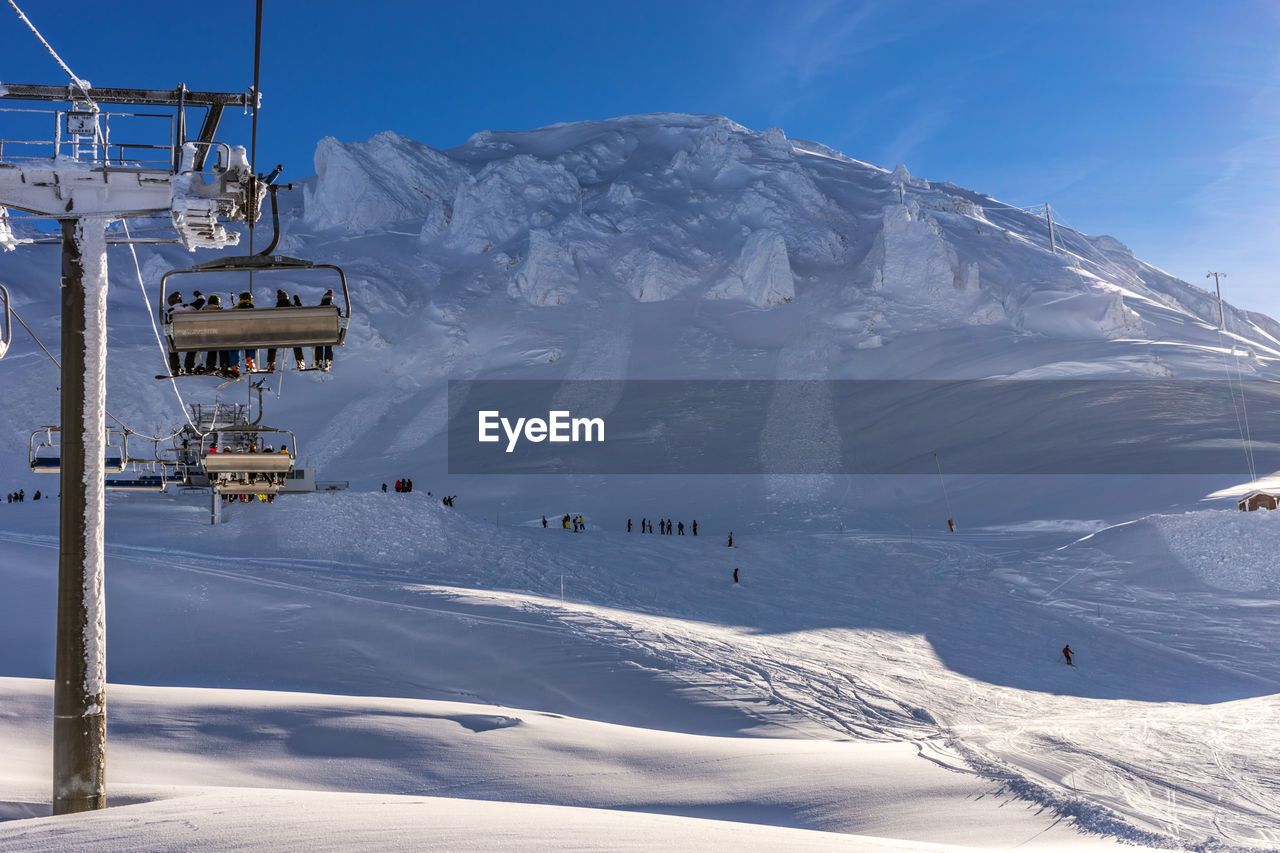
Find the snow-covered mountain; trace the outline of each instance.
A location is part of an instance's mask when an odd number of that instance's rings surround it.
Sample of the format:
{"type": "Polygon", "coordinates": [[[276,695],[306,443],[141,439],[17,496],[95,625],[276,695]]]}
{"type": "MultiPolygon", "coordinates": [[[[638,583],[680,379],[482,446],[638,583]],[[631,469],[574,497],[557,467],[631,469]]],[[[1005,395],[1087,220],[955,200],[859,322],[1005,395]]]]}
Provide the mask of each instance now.
{"type": "MultiPolygon", "coordinates": [[[[211,528],[204,496],[110,495],[106,522],[113,766],[113,795],[144,804],[77,822],[0,822],[0,850],[46,845],[54,832],[75,849],[197,846],[188,827],[213,849],[274,836],[279,848],[336,849],[383,827],[388,847],[415,848],[423,831],[395,814],[445,813],[453,796],[525,805],[469,804],[427,838],[440,849],[549,848],[611,836],[642,850],[656,838],[704,849],[938,849],[939,843],[1076,849],[1118,838],[1159,845],[1266,847],[1280,839],[1274,780],[1276,661],[1272,516],[1202,508],[1201,498],[1269,469],[1265,409],[1254,400],[1253,464],[1239,441],[1188,433],[1174,439],[1221,445],[1224,470],[1205,477],[947,475],[944,494],[937,475],[465,476],[448,471],[449,380],[601,380],[594,403],[613,406],[619,379],[1277,379],[1280,325],[1264,316],[1218,303],[1213,295],[1138,260],[1117,239],[1079,234],[1035,214],[969,190],[874,166],[773,129],[756,133],[720,117],[661,114],[483,134],[444,152],[387,132],[361,144],[321,140],[312,177],[287,198],[281,253],[341,264],[350,279],[355,311],[332,373],[283,374],[264,396],[264,422],[295,431],[303,460],[352,490],[229,507],[224,524],[211,528]],[[703,535],[657,539],[623,532],[642,516],[700,521],[703,535]],[[587,515],[589,535],[542,529],[565,511],[587,515]],[[415,495],[382,495],[379,485],[412,476],[415,495]],[[1064,667],[1057,649],[1069,640],[1083,665],[1064,667]],[[289,822],[324,809],[323,831],[289,822]],[[772,825],[740,837],[725,821],[772,825]],[[317,789],[380,795],[371,802],[317,789]],[[829,835],[772,836],[795,827],[829,835]]],[[[0,762],[0,820],[43,814],[47,683],[50,671],[56,505],[42,500],[0,514],[0,738],[13,762],[0,762]]],[[[182,421],[151,323],[161,274],[208,256],[150,245],[111,248],[109,411],[138,431],[164,433],[182,421]]],[[[30,430],[58,421],[57,372],[22,332],[0,366],[0,484],[49,489],[25,464],[30,430]]],[[[834,402],[820,388],[779,383],[762,404],[761,470],[788,471],[838,452],[834,402]],[[790,420],[809,425],[807,441],[770,440],[790,420]]],[[[882,439],[937,426],[954,448],[1066,445],[1070,399],[1036,409],[980,411],[905,424],[884,412],[882,439]]],[[[26,247],[0,255],[0,275],[23,319],[52,347],[59,316],[56,247],[26,247]]],[[[246,401],[246,386],[193,377],[177,383],[185,402],[246,401]]],[[[1106,446],[1126,448],[1149,423],[1121,406],[1106,446]]],[[[312,303],[326,285],[298,279],[286,286],[312,303]]],[[[1164,405],[1193,415],[1202,402],[1183,396],[1164,405]]]]}
{"type": "MultiPolygon", "coordinates": [[[[777,127],[758,134],[721,117],[665,114],[559,125],[523,133],[480,132],[459,148],[440,152],[387,131],[362,144],[323,140],[316,151],[317,180],[306,189],[301,225],[308,229],[358,235],[383,230],[418,231],[422,289],[447,298],[462,290],[500,291],[535,306],[558,306],[625,295],[640,303],[718,299],[767,309],[793,302],[816,303],[828,312],[827,337],[836,348],[872,348],[910,332],[958,326],[993,326],[1065,339],[1166,338],[1169,315],[1218,325],[1213,297],[1139,261],[1118,240],[1057,228],[1058,254],[1050,254],[1047,220],[967,189],[912,177],[902,164],[891,172],[845,156],[819,144],[789,139],[777,127]]],[[[1270,336],[1280,331],[1268,318],[1233,311],[1234,326],[1256,323],[1270,336]]]]}
{"type": "MultiPolygon", "coordinates": [[[[355,306],[351,332],[332,377],[284,377],[267,419],[297,432],[305,457],[327,477],[376,484],[414,471],[449,492],[464,491],[491,510],[527,493],[528,481],[447,481],[447,379],[784,379],[1176,377],[1268,377],[1280,349],[1280,327],[1271,318],[1225,306],[1227,335],[1220,334],[1215,297],[1138,260],[1117,239],[1084,235],[1057,225],[1052,252],[1047,219],[972,191],[857,161],[816,143],[788,139],[780,129],[754,132],[721,117],[662,114],[558,125],[527,132],[484,132],[445,152],[387,132],[363,143],[319,142],[313,177],[287,198],[281,252],[341,264],[351,279],[355,306]]],[[[111,250],[109,400],[115,414],[141,431],[164,431],[181,421],[180,408],[168,386],[151,380],[161,363],[131,255],[121,246],[111,250]]],[[[31,428],[57,420],[52,366],[25,341],[7,358],[0,382],[7,405],[0,479],[25,468],[20,451],[31,428]]],[[[30,247],[0,256],[0,278],[10,285],[18,309],[47,341],[57,340],[56,248],[30,247]]],[[[772,479],[739,510],[751,512],[770,494],[836,507],[852,499],[847,483],[772,479]]],[[[832,432],[829,400],[796,398],[780,385],[768,415],[812,421],[816,435],[832,432]]],[[[143,246],[137,250],[148,302],[155,303],[160,274],[199,260],[175,248],[143,246]]],[[[800,455],[832,456],[833,447],[789,448],[774,442],[757,450],[769,469],[784,469],[800,455]]],[[[583,481],[542,481],[536,492],[582,496],[583,481]]],[[[216,396],[210,379],[182,383],[186,398],[206,401],[216,396]]],[[[969,447],[988,440],[980,423],[950,440],[969,447]]],[[[289,286],[314,300],[314,281],[289,286]]],[[[244,399],[237,386],[221,397],[244,399]]]]}

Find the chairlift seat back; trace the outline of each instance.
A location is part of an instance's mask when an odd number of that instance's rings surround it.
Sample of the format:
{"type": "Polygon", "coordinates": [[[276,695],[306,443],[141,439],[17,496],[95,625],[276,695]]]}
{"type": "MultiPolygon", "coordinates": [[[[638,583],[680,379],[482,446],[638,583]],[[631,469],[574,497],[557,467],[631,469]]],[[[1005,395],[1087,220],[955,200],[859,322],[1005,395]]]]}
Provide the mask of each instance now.
{"type": "MultiPolygon", "coordinates": [[[[61,456],[36,456],[30,460],[30,469],[34,473],[61,474],[61,456]]],[[[122,457],[109,455],[104,457],[104,472],[109,473],[119,473],[125,471],[125,463],[122,457]]]]}
{"type": "Polygon", "coordinates": [[[170,352],[299,347],[304,346],[338,346],[343,345],[347,324],[337,305],[253,308],[175,312],[165,326],[170,352]]]}
{"type": "Polygon", "coordinates": [[[293,469],[294,461],[292,455],[281,453],[230,453],[209,454],[203,457],[203,466],[206,474],[271,473],[288,473],[293,469]]]}
{"type": "Polygon", "coordinates": [[[165,478],[161,475],[146,475],[135,478],[105,478],[103,487],[108,490],[161,491],[165,485],[165,478]]]}

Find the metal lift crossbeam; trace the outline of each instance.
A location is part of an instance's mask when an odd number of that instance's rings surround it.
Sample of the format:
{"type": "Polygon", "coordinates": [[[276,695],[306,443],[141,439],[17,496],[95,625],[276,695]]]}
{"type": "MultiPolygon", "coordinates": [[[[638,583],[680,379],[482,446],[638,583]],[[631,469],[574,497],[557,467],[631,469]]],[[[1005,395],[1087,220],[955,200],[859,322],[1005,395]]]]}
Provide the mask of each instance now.
{"type": "MultiPolygon", "coordinates": [[[[171,90],[157,90],[99,87],[90,87],[85,91],[95,102],[147,106],[202,106],[208,109],[196,140],[200,143],[195,169],[199,172],[202,168],[224,109],[229,106],[251,109],[258,101],[252,92],[228,93],[190,91],[182,87],[171,90]]],[[[76,87],[5,83],[3,97],[19,100],[68,102],[74,103],[82,98],[80,91],[76,87]]]]}

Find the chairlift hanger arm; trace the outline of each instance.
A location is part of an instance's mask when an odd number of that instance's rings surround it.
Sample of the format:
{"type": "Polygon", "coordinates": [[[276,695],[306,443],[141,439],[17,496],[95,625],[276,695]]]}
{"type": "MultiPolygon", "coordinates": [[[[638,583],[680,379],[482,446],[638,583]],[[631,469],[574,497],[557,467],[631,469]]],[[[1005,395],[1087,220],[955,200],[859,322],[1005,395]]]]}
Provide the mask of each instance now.
{"type": "Polygon", "coordinates": [[[342,288],[345,307],[344,317],[351,317],[351,304],[346,276],[341,268],[333,264],[315,263],[307,260],[280,255],[256,254],[224,257],[197,264],[187,269],[172,270],[162,275],[162,289],[167,278],[177,275],[218,272],[229,273],[256,273],[278,271],[330,270],[337,274],[342,288]]]}

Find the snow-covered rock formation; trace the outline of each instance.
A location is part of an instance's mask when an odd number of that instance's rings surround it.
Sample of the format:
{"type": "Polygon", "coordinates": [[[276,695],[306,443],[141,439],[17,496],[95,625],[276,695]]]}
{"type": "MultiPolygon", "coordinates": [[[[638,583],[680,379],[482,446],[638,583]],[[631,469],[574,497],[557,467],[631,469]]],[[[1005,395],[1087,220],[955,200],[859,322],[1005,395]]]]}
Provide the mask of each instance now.
{"type": "MultiPolygon", "coordinates": [[[[1205,291],[1186,285],[1137,260],[1118,240],[1059,229],[1057,251],[1050,251],[1046,223],[1032,214],[965,189],[912,176],[904,164],[889,171],[851,159],[820,145],[788,138],[780,128],[754,132],[721,117],[659,114],[552,126],[528,132],[481,132],[456,149],[440,151],[386,131],[361,144],[322,140],[316,151],[317,179],[307,188],[301,227],[317,231],[366,234],[395,225],[421,234],[414,252],[474,288],[497,289],[535,306],[550,307],[622,293],[641,303],[703,298],[773,309],[798,299],[857,301],[880,316],[874,333],[881,341],[924,328],[993,325],[1072,340],[1160,336],[1153,317],[1171,310],[1213,323],[1217,306],[1205,291]]],[[[1258,323],[1280,337],[1280,328],[1239,313],[1238,321],[1258,323]]]]}
{"type": "MultiPolygon", "coordinates": [[[[315,154],[316,176],[284,202],[282,251],[344,267],[355,305],[346,345],[321,391],[312,375],[288,385],[271,416],[308,436],[307,454],[339,478],[386,470],[393,480],[400,455],[444,467],[448,379],[803,379],[958,378],[1120,375],[1177,377],[1220,376],[1233,345],[1243,374],[1267,377],[1280,353],[1280,324],[1228,306],[1221,338],[1215,296],[1140,261],[1118,240],[1057,228],[1052,249],[1045,219],[972,190],[872,165],[773,128],[758,133],[719,116],[657,114],[555,125],[525,132],[481,131],[458,147],[442,151],[388,131],[362,143],[322,139],[315,154]]],[[[151,381],[160,361],[129,258],[113,256],[110,298],[112,413],[161,432],[177,415],[171,393],[151,381]]],[[[0,379],[7,410],[19,414],[0,426],[6,448],[24,448],[31,428],[57,420],[46,365],[10,352],[0,379]]],[[[57,319],[56,257],[28,249],[0,254],[0,274],[26,317],[53,341],[57,319]]],[[[826,399],[779,397],[773,414],[802,409],[814,425],[809,450],[761,448],[768,468],[803,470],[799,456],[838,460],[839,449],[826,439],[831,407],[826,399]]],[[[140,246],[145,284],[153,289],[163,271],[193,263],[179,248],[140,246]]],[[[301,282],[289,286],[310,302],[319,298],[301,282]]],[[[0,466],[26,467],[15,451],[0,466]]],[[[189,398],[206,399],[213,391],[192,387],[189,398]]]]}

